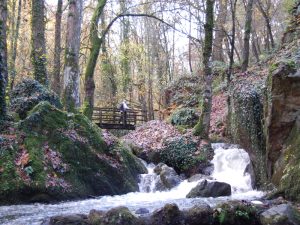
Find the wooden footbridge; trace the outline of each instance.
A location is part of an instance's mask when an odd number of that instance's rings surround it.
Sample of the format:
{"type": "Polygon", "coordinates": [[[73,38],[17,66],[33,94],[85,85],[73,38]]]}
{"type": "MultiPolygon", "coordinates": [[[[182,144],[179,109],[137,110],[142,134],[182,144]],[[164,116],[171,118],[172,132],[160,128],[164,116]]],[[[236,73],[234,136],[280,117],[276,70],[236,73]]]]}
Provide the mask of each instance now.
{"type": "Polygon", "coordinates": [[[120,110],[115,108],[101,108],[95,107],[93,111],[93,116],[92,118],[95,123],[101,128],[106,129],[117,129],[134,130],[137,124],[141,124],[142,123],[147,122],[147,112],[142,110],[136,110],[130,109],[125,112],[120,112],[120,110]]]}

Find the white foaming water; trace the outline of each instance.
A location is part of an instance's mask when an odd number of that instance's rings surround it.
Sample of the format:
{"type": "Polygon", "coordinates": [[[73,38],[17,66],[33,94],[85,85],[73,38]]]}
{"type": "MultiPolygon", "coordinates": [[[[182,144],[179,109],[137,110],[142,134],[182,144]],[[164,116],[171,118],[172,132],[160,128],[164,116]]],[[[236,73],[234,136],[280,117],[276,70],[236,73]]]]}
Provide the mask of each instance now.
{"type": "Polygon", "coordinates": [[[102,210],[107,210],[120,205],[128,207],[133,212],[140,208],[146,208],[151,212],[163,206],[167,203],[176,203],[182,209],[191,207],[194,205],[208,204],[214,206],[219,203],[233,199],[237,199],[254,200],[262,197],[263,193],[252,189],[251,184],[251,179],[249,174],[244,175],[245,167],[249,164],[250,160],[248,155],[245,151],[234,146],[230,147],[224,151],[224,144],[212,144],[215,151],[215,155],[212,161],[215,169],[212,175],[216,180],[228,183],[232,186],[233,193],[231,197],[208,198],[193,198],[189,199],[185,198],[191,189],[196,186],[198,182],[189,182],[186,180],[182,181],[178,186],[169,191],[155,191],[154,184],[159,177],[155,174],[153,170],[155,166],[152,164],[147,165],[148,170],[148,174],[141,175],[141,181],[139,185],[140,192],[129,193],[124,195],[108,196],[100,197],[96,199],[92,199],[54,204],[40,204],[20,205],[4,206],[0,207],[0,224],[7,225],[40,225],[45,218],[57,215],[63,215],[80,213],[81,214],[88,214],[91,209],[102,210]]]}
{"type": "Polygon", "coordinates": [[[246,168],[250,163],[250,159],[248,153],[244,150],[238,148],[234,146],[224,151],[224,144],[214,144],[214,152],[215,154],[213,160],[211,161],[214,165],[214,170],[212,175],[216,180],[228,183],[230,184],[232,188],[233,194],[243,193],[252,190],[251,181],[251,177],[249,173],[245,173],[246,168]]]}

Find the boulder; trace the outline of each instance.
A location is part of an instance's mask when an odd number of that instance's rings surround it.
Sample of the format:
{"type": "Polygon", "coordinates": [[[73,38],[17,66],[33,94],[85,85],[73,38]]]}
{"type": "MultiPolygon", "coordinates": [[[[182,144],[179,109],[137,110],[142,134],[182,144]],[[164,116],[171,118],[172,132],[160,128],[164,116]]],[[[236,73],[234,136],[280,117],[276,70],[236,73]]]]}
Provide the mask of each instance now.
{"type": "Polygon", "coordinates": [[[89,225],[88,220],[86,215],[76,214],[75,215],[63,216],[57,216],[50,218],[50,219],[49,223],[46,224],[50,225],[85,225],[89,225]]]}
{"type": "Polygon", "coordinates": [[[208,225],[212,224],[213,218],[213,211],[210,207],[209,205],[205,204],[201,205],[198,205],[186,210],[183,210],[183,215],[185,219],[185,224],[192,225],[199,225],[200,223],[203,225],[208,225]]]}
{"type": "Polygon", "coordinates": [[[183,224],[184,219],[182,214],[177,205],[175,204],[167,204],[162,208],[154,211],[149,220],[147,223],[147,224],[152,225],[179,225],[183,224]]]}
{"type": "Polygon", "coordinates": [[[281,205],[274,206],[267,210],[263,212],[260,216],[260,220],[262,225],[299,225],[300,223],[300,212],[292,206],[288,204],[279,204],[281,205]]]}
{"type": "Polygon", "coordinates": [[[177,174],[174,169],[166,166],[162,171],[160,174],[161,182],[162,180],[163,185],[169,189],[173,189],[171,188],[175,187],[180,184],[181,180],[181,179],[177,174]]]}
{"type": "Polygon", "coordinates": [[[47,101],[51,104],[58,108],[62,108],[62,105],[60,101],[59,96],[55,94],[55,93],[39,83],[38,81],[30,79],[26,79],[21,82],[15,86],[10,95],[10,102],[11,100],[10,110],[17,113],[21,119],[25,119],[27,115],[28,112],[32,109],[39,103],[43,101],[47,101]]]}
{"type": "Polygon", "coordinates": [[[120,206],[122,207],[117,207],[110,210],[105,213],[98,211],[93,210],[90,212],[89,219],[90,224],[105,225],[144,225],[144,224],[140,219],[136,217],[131,213],[127,207],[124,207],[120,206]]]}
{"type": "Polygon", "coordinates": [[[205,197],[213,197],[226,196],[230,196],[231,194],[231,186],[228,184],[223,182],[213,181],[209,182],[206,180],[199,182],[196,187],[191,190],[186,197],[188,198],[205,197]]]}
{"type": "Polygon", "coordinates": [[[124,146],[119,142],[109,147],[103,139],[99,128],[84,116],[80,114],[69,114],[58,109],[46,102],[41,102],[34,109],[29,112],[27,117],[18,123],[14,138],[11,145],[1,149],[2,153],[0,160],[0,167],[2,171],[0,174],[0,200],[1,204],[10,203],[39,202],[59,201],[70,199],[86,198],[92,196],[122,194],[135,191],[138,191],[139,174],[146,173],[146,169],[142,163],[124,146]]]}

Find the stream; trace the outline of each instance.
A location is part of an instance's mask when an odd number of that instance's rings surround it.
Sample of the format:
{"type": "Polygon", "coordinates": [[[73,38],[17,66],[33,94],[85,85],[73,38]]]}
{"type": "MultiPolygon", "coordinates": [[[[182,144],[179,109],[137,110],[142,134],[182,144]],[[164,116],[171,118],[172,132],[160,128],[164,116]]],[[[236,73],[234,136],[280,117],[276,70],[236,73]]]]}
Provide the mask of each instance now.
{"type": "Polygon", "coordinates": [[[102,210],[107,210],[119,206],[126,206],[133,212],[141,208],[145,208],[152,212],[157,209],[162,207],[167,203],[176,203],[180,209],[190,208],[195,205],[200,205],[205,203],[214,206],[219,203],[234,199],[239,200],[255,200],[261,198],[264,193],[260,191],[253,190],[251,186],[251,179],[250,174],[244,172],[250,161],[249,156],[244,150],[232,145],[225,149],[226,144],[217,143],[212,145],[215,152],[212,162],[214,165],[214,170],[211,176],[219,181],[225,182],[230,184],[232,188],[232,195],[227,197],[209,198],[193,198],[189,199],[185,198],[191,189],[196,186],[199,181],[193,182],[183,181],[176,187],[168,191],[157,191],[146,192],[146,190],[154,190],[151,186],[155,180],[157,175],[153,172],[154,164],[147,164],[148,174],[141,175],[140,192],[129,193],[124,195],[108,196],[104,196],[94,199],[64,202],[56,204],[38,204],[18,205],[4,206],[0,207],[0,224],[7,225],[41,225],[45,219],[56,215],[79,214],[88,214],[91,209],[102,210]]]}

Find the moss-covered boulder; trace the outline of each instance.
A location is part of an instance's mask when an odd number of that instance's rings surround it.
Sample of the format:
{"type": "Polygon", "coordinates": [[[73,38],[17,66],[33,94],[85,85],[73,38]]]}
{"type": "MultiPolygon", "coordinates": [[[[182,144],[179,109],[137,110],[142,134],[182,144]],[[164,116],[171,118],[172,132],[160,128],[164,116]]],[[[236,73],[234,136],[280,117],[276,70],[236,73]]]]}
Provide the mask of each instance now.
{"type": "Polygon", "coordinates": [[[100,211],[101,212],[93,210],[92,210],[89,215],[89,224],[94,225],[144,225],[144,222],[140,219],[136,217],[131,213],[127,207],[116,207],[104,213],[100,211]]]}
{"type": "Polygon", "coordinates": [[[145,168],[139,160],[132,154],[128,148],[117,142],[109,147],[102,138],[100,129],[81,114],[69,114],[58,109],[46,102],[41,102],[30,112],[26,118],[18,123],[15,134],[10,136],[10,144],[2,145],[0,157],[0,203],[11,202],[48,201],[67,199],[80,198],[89,196],[113,194],[121,194],[138,190],[138,174],[146,172],[145,168]]]}
{"type": "Polygon", "coordinates": [[[182,108],[175,111],[171,114],[170,120],[172,125],[180,125],[188,127],[192,127],[196,125],[199,119],[199,115],[197,111],[195,109],[191,108],[182,108]]]}
{"type": "Polygon", "coordinates": [[[255,175],[255,183],[257,186],[261,186],[265,183],[267,179],[266,166],[266,160],[265,139],[263,127],[263,93],[264,89],[262,84],[258,85],[253,85],[246,81],[242,82],[240,80],[240,84],[235,86],[230,93],[230,102],[228,120],[228,126],[229,133],[233,142],[238,144],[242,146],[249,154],[253,167],[255,175]]]}
{"type": "Polygon", "coordinates": [[[29,111],[40,102],[43,101],[47,101],[58,108],[62,108],[62,105],[60,101],[58,96],[52,91],[48,89],[44,86],[39,83],[38,81],[30,79],[25,79],[15,86],[10,95],[10,102],[11,100],[10,110],[17,113],[21,119],[23,119],[27,116],[27,112],[29,111]]]}
{"type": "Polygon", "coordinates": [[[214,220],[213,225],[217,225],[221,224],[224,225],[259,225],[261,224],[259,220],[258,211],[255,206],[252,205],[246,202],[234,201],[229,202],[220,204],[215,208],[213,218],[214,216],[214,220]]]}

